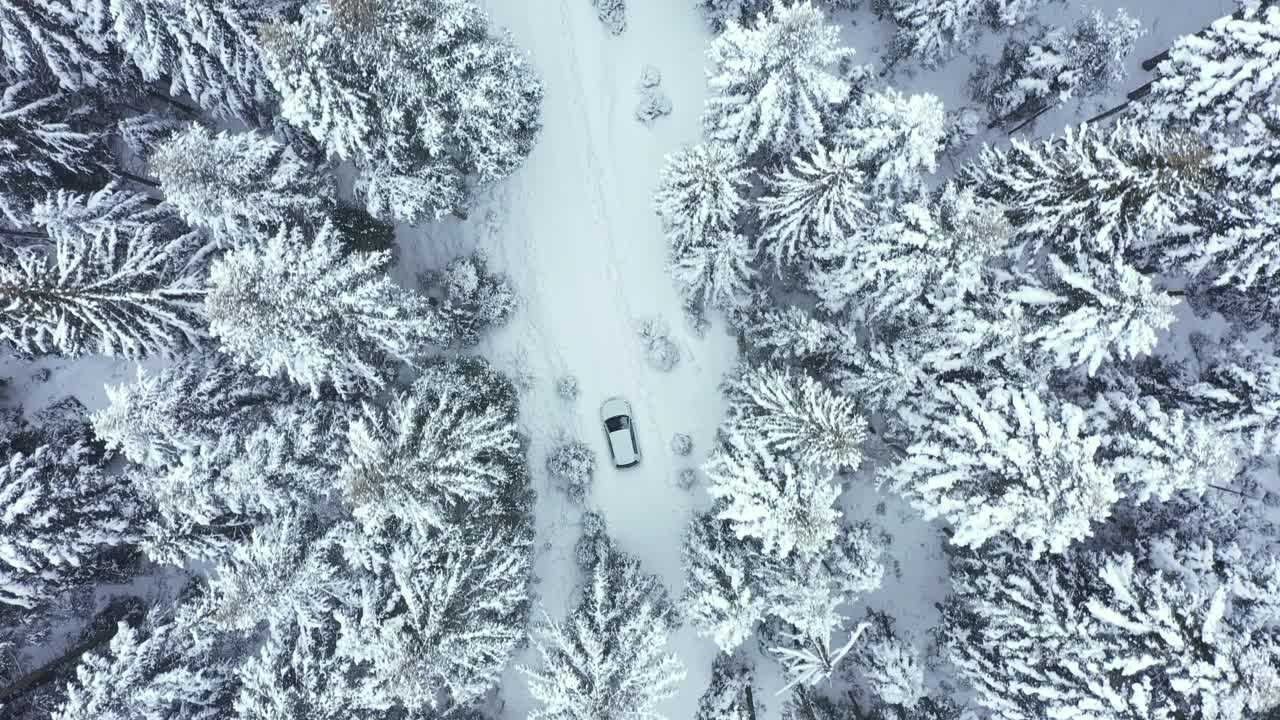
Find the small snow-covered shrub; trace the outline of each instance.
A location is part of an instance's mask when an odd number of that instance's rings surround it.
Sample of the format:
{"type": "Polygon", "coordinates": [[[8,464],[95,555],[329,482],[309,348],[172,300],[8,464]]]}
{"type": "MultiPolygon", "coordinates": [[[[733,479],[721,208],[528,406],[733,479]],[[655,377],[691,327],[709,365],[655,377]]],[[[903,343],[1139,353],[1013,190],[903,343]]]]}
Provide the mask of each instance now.
{"type": "Polygon", "coordinates": [[[671,448],[673,453],[680,456],[688,456],[692,451],[693,445],[693,441],[690,435],[683,433],[677,433],[673,435],[671,442],[671,448]]]}
{"type": "Polygon", "coordinates": [[[518,299],[506,275],[489,273],[487,257],[483,251],[478,250],[470,255],[456,258],[442,270],[424,274],[421,279],[425,291],[440,303],[443,314],[451,323],[454,343],[465,347],[474,346],[479,340],[482,332],[488,328],[505,324],[515,308],[518,299]]]}
{"type": "Polygon", "coordinates": [[[548,456],[546,463],[547,470],[553,479],[566,493],[572,502],[579,503],[583,502],[591,484],[595,466],[595,455],[589,446],[580,441],[569,441],[556,446],[548,456]]]}
{"type": "Polygon", "coordinates": [[[635,113],[636,119],[647,125],[652,125],[653,121],[659,118],[670,114],[673,108],[670,99],[660,89],[656,88],[646,88],[641,91],[641,98],[636,108],[635,113]]]}
{"type": "Polygon", "coordinates": [[[642,323],[639,332],[649,363],[656,369],[665,372],[672,370],[678,363],[680,359],[680,352],[678,347],[669,337],[669,331],[666,323],[659,318],[652,318],[642,323]]]}
{"type": "Polygon", "coordinates": [[[648,64],[642,67],[641,76],[639,85],[641,89],[657,87],[661,82],[662,77],[659,69],[652,65],[648,64]]]}
{"type": "Polygon", "coordinates": [[[676,481],[679,488],[686,491],[690,490],[696,485],[697,479],[697,471],[693,468],[683,468],[679,473],[676,481]]]}
{"type": "Polygon", "coordinates": [[[557,380],[556,389],[557,395],[563,400],[571,402],[577,399],[579,392],[579,384],[577,378],[572,375],[566,375],[561,377],[557,380]]]}
{"type": "Polygon", "coordinates": [[[603,517],[595,512],[586,512],[582,518],[582,533],[574,546],[575,561],[581,569],[588,570],[596,565],[599,559],[601,542],[607,545],[608,540],[605,530],[606,526],[603,517]]]}
{"type": "Polygon", "coordinates": [[[592,0],[600,20],[612,35],[620,35],[626,30],[625,0],[592,0]]]}

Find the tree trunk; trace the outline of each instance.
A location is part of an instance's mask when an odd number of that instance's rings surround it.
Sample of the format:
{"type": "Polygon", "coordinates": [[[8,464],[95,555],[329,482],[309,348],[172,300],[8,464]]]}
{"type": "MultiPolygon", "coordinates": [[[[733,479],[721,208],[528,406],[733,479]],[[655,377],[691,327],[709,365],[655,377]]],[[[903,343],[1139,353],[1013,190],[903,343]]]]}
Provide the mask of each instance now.
{"type": "Polygon", "coordinates": [[[193,117],[199,117],[200,111],[193,107],[177,100],[166,94],[153,90],[148,90],[148,96],[162,101],[183,112],[193,117]]]}
{"type": "Polygon", "coordinates": [[[1087,120],[1085,124],[1092,125],[1107,119],[1123,111],[1129,107],[1131,101],[1126,101],[1126,102],[1107,110],[1087,120]]]}
{"type": "Polygon", "coordinates": [[[126,179],[139,184],[153,188],[159,188],[160,184],[152,180],[128,172],[123,170],[118,170],[117,175],[122,178],[126,179]]]}

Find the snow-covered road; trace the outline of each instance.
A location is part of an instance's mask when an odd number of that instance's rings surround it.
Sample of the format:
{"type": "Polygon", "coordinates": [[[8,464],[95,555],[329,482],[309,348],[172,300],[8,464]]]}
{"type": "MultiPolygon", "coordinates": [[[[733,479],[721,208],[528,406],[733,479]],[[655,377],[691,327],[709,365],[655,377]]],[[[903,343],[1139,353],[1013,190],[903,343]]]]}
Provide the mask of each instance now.
{"type": "MultiPolygon", "coordinates": [[[[400,281],[410,284],[414,273],[477,245],[488,250],[494,268],[510,274],[524,302],[510,324],[485,341],[482,352],[509,367],[525,357],[535,383],[522,400],[522,419],[531,438],[541,549],[536,568],[538,593],[553,617],[563,616],[578,577],[571,553],[580,514],[549,483],[542,469],[548,447],[564,432],[597,447],[600,464],[589,505],[602,511],[621,547],[639,556],[647,570],[660,574],[674,597],[681,591],[680,540],[693,504],[706,501],[701,487],[686,493],[673,485],[680,468],[701,465],[725,407],[717,385],[736,360],[735,344],[718,322],[700,339],[684,323],[678,295],[666,270],[666,244],[650,201],[666,154],[699,139],[704,89],[702,56],[708,40],[702,19],[689,0],[647,0],[628,3],[628,28],[622,36],[608,35],[588,0],[486,1],[496,25],[507,27],[544,79],[543,134],[524,167],[481,202],[469,222],[401,231],[400,281]],[[639,467],[619,472],[610,468],[597,408],[607,396],[618,394],[632,401],[643,459],[639,467]],[[639,323],[654,316],[666,321],[683,355],[675,370],[664,374],[648,366],[636,331],[639,323]],[[646,63],[662,71],[662,89],[672,100],[675,112],[649,128],[634,120],[640,74],[646,63]],[[555,393],[555,380],[566,373],[578,377],[581,394],[575,403],[564,402],[555,393]],[[694,455],[677,459],[668,448],[676,432],[693,435],[694,455]]],[[[688,718],[707,682],[714,646],[684,629],[671,642],[690,672],[679,694],[661,708],[669,718],[688,718]]],[[[511,671],[504,685],[505,718],[526,718],[529,702],[523,678],[511,671]]]]}

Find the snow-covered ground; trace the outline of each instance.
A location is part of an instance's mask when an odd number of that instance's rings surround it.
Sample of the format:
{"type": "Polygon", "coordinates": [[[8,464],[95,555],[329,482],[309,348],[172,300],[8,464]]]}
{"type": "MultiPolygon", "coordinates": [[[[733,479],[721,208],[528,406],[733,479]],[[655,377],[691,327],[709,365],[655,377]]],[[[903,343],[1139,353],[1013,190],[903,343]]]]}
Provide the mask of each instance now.
{"type": "MultiPolygon", "coordinates": [[[[542,138],[522,169],[500,185],[466,222],[401,230],[400,281],[411,284],[416,273],[479,245],[488,251],[493,269],[509,273],[524,302],[509,326],[488,337],[480,350],[507,369],[522,363],[535,382],[522,399],[522,419],[532,442],[530,460],[539,497],[537,512],[542,549],[537,560],[538,592],[552,618],[564,616],[578,577],[571,550],[578,533],[579,512],[550,483],[542,466],[548,449],[562,432],[592,443],[600,455],[594,490],[587,503],[602,512],[621,547],[639,556],[647,570],[660,574],[673,596],[682,590],[681,539],[693,506],[706,502],[701,486],[688,493],[673,485],[680,468],[701,465],[725,409],[718,384],[737,359],[735,344],[718,322],[700,338],[685,324],[677,292],[666,269],[666,242],[650,201],[666,154],[700,139],[700,114],[704,97],[703,54],[709,38],[699,14],[688,0],[650,0],[628,3],[628,30],[617,38],[604,30],[589,0],[491,1],[486,4],[496,24],[509,28],[516,43],[527,51],[546,86],[542,138]],[[643,460],[637,468],[620,471],[610,468],[597,408],[610,395],[620,395],[632,402],[643,460]],[[662,373],[648,366],[636,327],[654,316],[666,321],[683,357],[672,372],[662,373]],[[658,68],[675,111],[649,128],[634,120],[641,70],[648,63],[658,68]],[[556,396],[555,380],[566,373],[578,377],[581,395],[572,404],[556,396]],[[674,457],[669,447],[673,433],[690,433],[696,446],[691,457],[674,457]]],[[[671,642],[690,672],[678,695],[662,708],[669,718],[688,718],[708,680],[715,646],[684,629],[671,642]]],[[[523,677],[511,670],[503,687],[507,718],[526,718],[529,701],[523,677]]]]}

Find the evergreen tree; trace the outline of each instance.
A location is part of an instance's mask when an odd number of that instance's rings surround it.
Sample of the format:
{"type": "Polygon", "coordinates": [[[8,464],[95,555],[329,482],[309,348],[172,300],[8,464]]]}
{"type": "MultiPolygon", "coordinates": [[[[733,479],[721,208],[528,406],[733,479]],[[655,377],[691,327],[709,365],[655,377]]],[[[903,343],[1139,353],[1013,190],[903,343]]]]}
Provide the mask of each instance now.
{"type": "Polygon", "coordinates": [[[106,474],[95,451],[78,439],[54,440],[28,453],[14,452],[0,468],[0,617],[12,617],[45,604],[64,591],[95,581],[113,580],[132,559],[145,511],[129,486],[117,476],[106,474]]]}
{"type": "Polygon", "coordinates": [[[341,653],[367,667],[363,692],[399,706],[412,715],[476,702],[495,687],[503,669],[526,633],[532,536],[531,526],[510,527],[482,521],[471,529],[454,527],[424,539],[385,525],[375,534],[352,527],[339,533],[348,566],[353,569],[360,591],[351,604],[359,610],[341,642],[341,653]]]}
{"type": "Polygon", "coordinates": [[[1012,38],[1007,42],[997,65],[982,65],[969,81],[975,100],[986,105],[993,123],[1009,126],[1029,120],[1049,109],[1075,99],[1080,100],[1113,91],[1126,77],[1125,64],[1142,32],[1140,22],[1120,8],[1114,18],[1108,18],[1099,10],[1090,11],[1068,28],[1043,28],[1033,37],[1027,40],[1012,38]]]}
{"type": "Polygon", "coordinates": [[[695,516],[685,534],[683,552],[686,583],[682,604],[683,610],[699,634],[710,637],[724,653],[728,653],[739,647],[750,636],[766,611],[766,599],[761,584],[764,559],[751,543],[742,541],[735,535],[729,522],[718,519],[714,510],[695,516]]]}
{"type": "Polygon", "coordinates": [[[306,718],[310,720],[380,720],[386,716],[386,711],[376,706],[358,685],[359,667],[353,660],[335,652],[340,632],[339,624],[331,618],[321,620],[314,625],[295,623],[276,628],[264,643],[260,651],[237,670],[240,686],[234,702],[236,717],[242,720],[276,720],[306,718]]]}
{"type": "Polygon", "coordinates": [[[452,343],[470,348],[478,343],[484,330],[491,327],[504,325],[516,308],[518,299],[508,276],[490,273],[486,254],[480,249],[469,255],[457,258],[447,264],[441,272],[428,274],[423,292],[440,296],[439,310],[451,327],[452,343]]]}
{"type": "Polygon", "coordinates": [[[539,129],[538,115],[542,89],[525,60],[506,39],[490,36],[487,17],[469,0],[389,0],[374,4],[366,20],[353,27],[324,0],[315,0],[303,8],[300,20],[272,25],[262,33],[268,53],[268,76],[283,98],[282,115],[292,123],[309,129],[329,153],[354,161],[362,173],[357,185],[373,216],[413,224],[463,210],[474,183],[484,187],[511,174],[529,153],[539,129]]]}
{"type": "MultiPolygon", "coordinates": [[[[111,77],[112,59],[102,38],[86,25],[77,0],[1,0],[0,5],[0,36],[5,39],[0,45],[0,52],[9,70],[20,76],[35,77],[50,73],[64,89],[73,91],[100,86],[111,77]]],[[[4,131],[0,136],[9,136],[4,131]]]]}
{"type": "Polygon", "coordinates": [[[1234,342],[1223,346],[1207,358],[1197,379],[1188,386],[1184,383],[1171,384],[1166,391],[1172,394],[1171,401],[1184,405],[1194,413],[1217,423],[1223,431],[1240,434],[1248,455],[1260,457],[1280,457],[1280,359],[1273,353],[1253,348],[1242,342],[1234,342]]]}
{"type": "Polygon", "coordinates": [[[923,173],[936,171],[938,154],[942,151],[946,129],[945,114],[941,101],[930,93],[906,96],[895,90],[888,89],[884,91],[866,93],[848,109],[840,134],[840,141],[856,152],[867,173],[870,184],[882,193],[902,193],[911,196],[921,185],[923,173]]]}
{"type": "Polygon", "coordinates": [[[800,464],[775,453],[766,439],[729,428],[723,433],[720,445],[704,468],[709,481],[709,495],[724,502],[716,517],[730,522],[738,538],[752,537],[759,540],[767,553],[780,557],[796,552],[802,554],[818,554],[837,536],[839,512],[833,504],[841,489],[833,482],[830,470],[800,464]]]}
{"type": "Polygon", "coordinates": [[[93,192],[83,193],[59,190],[46,196],[31,209],[31,220],[51,239],[73,239],[86,240],[113,232],[119,234],[137,234],[156,246],[167,247],[176,267],[186,269],[198,263],[199,249],[205,242],[188,228],[172,210],[158,203],[147,194],[126,189],[119,183],[112,183],[93,192]],[[183,266],[182,261],[189,252],[193,256],[183,266]]]}
{"type": "Polygon", "coordinates": [[[801,463],[836,469],[856,470],[862,462],[861,448],[866,436],[867,424],[851,398],[839,396],[808,375],[793,376],[789,371],[766,368],[755,368],[745,371],[730,387],[731,404],[727,424],[732,431],[759,438],[776,453],[792,458],[801,463]]]}
{"type": "Polygon", "coordinates": [[[761,17],[750,27],[732,21],[711,45],[708,55],[712,65],[709,83],[713,93],[704,113],[704,126],[710,139],[730,143],[742,154],[749,156],[761,151],[782,157],[827,135],[833,127],[832,113],[847,100],[851,90],[848,82],[835,73],[836,66],[851,59],[853,51],[839,46],[839,29],[827,23],[822,11],[806,0],[793,4],[775,3],[769,15],[761,17]]]}
{"type": "Polygon", "coordinates": [[[1005,532],[1025,542],[1029,554],[1062,553],[1071,543],[1093,534],[1092,522],[1106,517],[1119,496],[1114,480],[1097,463],[1101,437],[1091,434],[1083,409],[1043,397],[1031,390],[996,387],[982,392],[963,385],[946,385],[932,399],[909,411],[905,420],[914,437],[901,461],[884,472],[883,481],[906,497],[928,519],[944,517],[953,525],[952,545],[976,547],[1005,532]]]}
{"type": "Polygon", "coordinates": [[[422,537],[476,512],[473,508],[501,496],[518,477],[513,477],[512,466],[522,464],[522,451],[515,423],[516,408],[507,402],[476,402],[463,374],[448,374],[442,378],[433,373],[422,378],[404,394],[394,397],[385,409],[366,404],[362,416],[350,425],[351,456],[343,473],[347,495],[356,507],[355,514],[368,529],[398,522],[410,526],[422,537]]]}
{"type": "Polygon", "coordinates": [[[236,683],[227,657],[228,638],[198,613],[180,610],[177,618],[164,622],[154,614],[140,630],[121,622],[106,654],[92,653],[85,656],[76,671],[76,680],[69,686],[66,700],[51,716],[56,720],[215,720],[226,717],[231,708],[236,683]]]}
{"type": "Polygon", "coordinates": [[[1038,276],[1023,275],[1021,287],[1005,292],[1008,298],[1025,306],[1030,331],[1021,338],[1051,356],[1058,367],[1084,366],[1090,375],[1095,374],[1104,362],[1115,357],[1130,359],[1149,353],[1155,348],[1160,334],[1172,325],[1175,318],[1173,309],[1179,302],[1177,298],[1156,288],[1152,279],[1118,259],[1108,262],[1081,255],[1071,266],[1055,255],[1048,255],[1048,271],[1038,276]]]}
{"type": "Polygon", "coordinates": [[[853,661],[858,671],[879,703],[912,712],[920,707],[927,694],[924,684],[924,673],[916,650],[911,643],[899,637],[894,630],[892,618],[885,613],[868,610],[868,618],[872,624],[869,630],[866,643],[860,646],[853,661]]]}
{"type": "Polygon", "coordinates": [[[160,180],[165,199],[178,209],[187,222],[219,233],[230,243],[239,244],[277,230],[281,225],[300,226],[319,226],[334,207],[334,189],[324,176],[298,158],[292,149],[269,137],[250,132],[233,134],[222,132],[215,134],[200,124],[194,124],[155,147],[149,158],[150,168],[160,180]]]}
{"type": "Polygon", "coordinates": [[[1125,253],[1135,260],[1143,246],[1183,221],[1182,211],[1196,206],[1196,194],[1210,188],[1211,174],[1204,172],[1205,156],[1196,140],[1179,132],[1160,132],[1146,124],[1122,120],[1104,132],[1087,125],[1067,132],[1063,137],[1041,142],[1012,139],[1008,150],[987,149],[961,172],[965,182],[978,194],[1005,206],[1018,237],[1029,249],[1029,255],[1047,246],[1060,254],[1091,253],[1105,257],[1125,253]]]}
{"type": "MultiPolygon", "coordinates": [[[[85,95],[68,91],[30,77],[15,76],[10,71],[0,70],[0,168],[0,216],[12,225],[23,226],[30,222],[30,210],[48,194],[60,188],[88,186],[105,173],[110,161],[106,136],[91,120],[94,108],[85,95]]],[[[4,50],[11,48],[4,24],[6,8],[14,8],[14,2],[0,3],[0,37],[5,37],[4,50]]]]}
{"type": "Polygon", "coordinates": [[[601,527],[594,535],[583,539],[592,546],[590,562],[579,602],[564,624],[547,620],[536,629],[533,640],[542,664],[538,669],[524,668],[532,697],[541,705],[529,713],[533,720],[591,720],[604,717],[660,717],[653,708],[661,700],[673,695],[686,670],[675,655],[664,651],[667,635],[677,624],[675,612],[659,579],[643,572],[637,559],[620,551],[601,527]]]}
{"type": "Polygon", "coordinates": [[[895,63],[907,58],[919,60],[927,69],[936,69],[972,45],[980,31],[987,0],[885,0],[880,14],[889,16],[897,26],[889,51],[890,62],[895,63]]]}
{"type": "Polygon", "coordinates": [[[696,303],[698,307],[709,306],[729,310],[745,304],[752,290],[752,282],[757,274],[753,264],[758,252],[749,239],[739,233],[730,232],[720,235],[704,235],[701,243],[689,246],[672,260],[670,271],[685,297],[696,303]]]}
{"type": "Polygon", "coordinates": [[[738,228],[738,216],[744,210],[748,185],[748,172],[742,159],[731,145],[721,143],[710,143],[687,147],[667,157],[654,203],[670,239],[673,256],[678,257],[691,247],[706,244],[709,240],[732,233],[738,228]]]}
{"type": "Polygon", "coordinates": [[[778,174],[768,180],[768,189],[758,202],[758,210],[763,227],[761,242],[778,267],[830,258],[846,237],[855,233],[860,223],[865,221],[864,211],[869,202],[864,175],[860,167],[861,156],[856,150],[841,145],[830,150],[820,142],[808,152],[796,155],[778,174]]]}
{"type": "Polygon", "coordinates": [[[308,398],[285,381],[262,378],[220,356],[194,356],[128,386],[107,387],[109,406],[93,416],[95,431],[111,448],[120,448],[128,459],[141,466],[131,481],[149,499],[157,512],[144,533],[147,552],[155,561],[181,563],[188,557],[219,556],[258,523],[331,500],[338,492],[336,477],[347,452],[344,435],[349,410],[342,404],[308,398]]]}
{"type": "Polygon", "coordinates": [[[176,257],[172,244],[157,242],[155,236],[144,228],[121,233],[110,227],[101,227],[88,237],[75,233],[56,233],[54,246],[48,250],[32,248],[15,250],[11,261],[0,267],[0,336],[23,353],[57,353],[71,357],[92,353],[137,358],[156,355],[171,356],[205,343],[204,313],[200,303],[202,293],[193,278],[181,274],[186,258],[176,257]]]}
{"type": "Polygon", "coordinates": [[[1125,496],[1132,502],[1167,501],[1177,493],[1203,494],[1210,485],[1229,486],[1238,474],[1247,451],[1237,434],[1223,430],[1218,424],[1180,409],[1166,411],[1155,398],[1134,398],[1121,390],[1099,396],[1090,410],[1091,420],[1104,438],[1101,454],[1104,470],[1118,478],[1125,496]]]}
{"type": "Polygon", "coordinates": [[[736,655],[719,654],[713,661],[710,685],[701,697],[694,720],[756,720],[764,715],[764,706],[757,697],[759,691],[755,685],[753,666],[736,655]]]}
{"type": "Polygon", "coordinates": [[[733,324],[740,330],[740,344],[751,362],[758,365],[777,364],[797,367],[820,377],[832,370],[837,362],[857,341],[848,330],[825,319],[819,319],[803,309],[792,305],[777,307],[762,306],[736,319],[733,324]]]}
{"type": "Polygon", "coordinates": [[[269,126],[279,100],[264,73],[264,52],[257,37],[263,26],[272,19],[282,4],[273,0],[76,0],[95,34],[104,37],[112,34],[115,42],[135,64],[145,82],[165,82],[172,97],[187,96],[216,117],[240,120],[253,125],[269,126]]]}
{"type": "Polygon", "coordinates": [[[717,33],[722,32],[730,22],[748,24],[761,13],[767,12],[771,5],[770,0],[695,0],[696,5],[703,11],[712,30],[717,33]]]}
{"type": "Polygon", "coordinates": [[[990,548],[980,555],[964,552],[953,561],[952,582],[955,593],[944,609],[944,638],[953,663],[977,691],[978,702],[1001,717],[1027,719],[1085,712],[1097,717],[1262,717],[1280,703],[1280,670],[1274,659],[1280,649],[1276,620],[1280,610],[1280,577],[1274,556],[1244,552],[1233,542],[1216,543],[1198,534],[1130,547],[1135,551],[1110,554],[1081,550],[1035,562],[1017,545],[990,548]]]}
{"type": "Polygon", "coordinates": [[[1275,42],[1280,35],[1280,7],[1268,2],[1242,3],[1240,16],[1227,16],[1213,22],[1204,32],[1183,36],[1174,43],[1167,58],[1157,69],[1158,77],[1144,106],[1153,118],[1164,120],[1172,120],[1187,124],[1201,134],[1226,131],[1250,115],[1262,116],[1275,101],[1278,81],[1273,71],[1279,55],[1275,42]]]}
{"type": "Polygon", "coordinates": [[[301,231],[284,229],[259,247],[246,246],[217,261],[210,270],[211,287],[206,298],[211,332],[221,340],[224,351],[270,376],[284,375],[317,393],[328,384],[344,396],[366,387],[383,387],[390,361],[415,362],[429,344],[448,344],[437,312],[425,298],[398,287],[382,273],[388,253],[344,253],[340,239],[328,224],[323,226],[308,243],[301,231]]]}

